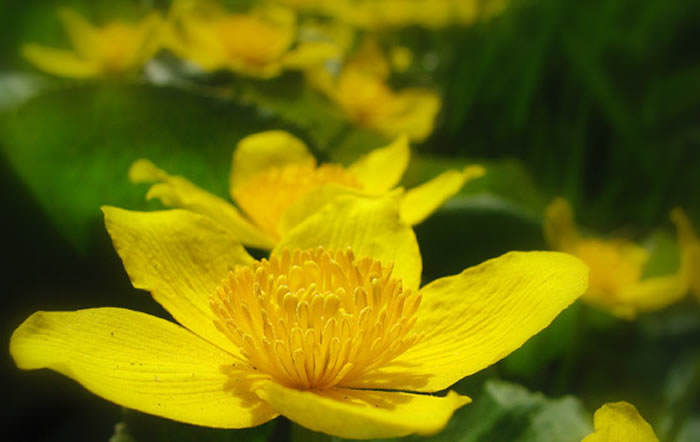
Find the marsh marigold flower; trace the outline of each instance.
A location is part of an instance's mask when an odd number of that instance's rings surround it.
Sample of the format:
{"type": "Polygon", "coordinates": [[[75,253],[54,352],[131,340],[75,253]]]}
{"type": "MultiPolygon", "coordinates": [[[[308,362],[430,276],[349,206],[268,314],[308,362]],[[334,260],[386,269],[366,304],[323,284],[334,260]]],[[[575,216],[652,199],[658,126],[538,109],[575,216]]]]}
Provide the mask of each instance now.
{"type": "Polygon", "coordinates": [[[679,300],[687,294],[691,274],[693,274],[690,247],[690,240],[683,241],[683,231],[690,238],[691,233],[689,223],[680,209],[674,212],[673,220],[677,225],[681,242],[681,261],[679,270],[675,273],[663,276],[642,278],[644,267],[649,258],[648,250],[637,244],[622,238],[605,239],[596,237],[585,237],[581,235],[574,223],[572,209],[566,200],[558,197],[546,208],[544,229],[546,238],[553,249],[570,253],[582,259],[590,267],[590,287],[583,300],[606,310],[617,316],[630,319],[640,312],[656,310],[663,308],[679,300]],[[681,218],[685,220],[687,227],[678,222],[681,218]]]}
{"type": "Polygon", "coordinates": [[[254,261],[230,233],[206,217],[187,211],[134,212],[104,207],[105,223],[134,287],[148,290],[179,324],[134,311],[110,307],[64,312],[36,312],[11,335],[10,352],[21,369],[50,368],[72,378],[97,395],[126,407],[196,425],[226,428],[252,427],[281,415],[313,430],[348,438],[371,438],[434,433],[443,428],[454,411],[471,400],[452,391],[444,395],[424,394],[443,391],[460,379],[499,361],[548,324],[587,288],[587,269],[577,258],[558,252],[513,252],[419,288],[422,262],[412,228],[400,221],[397,197],[371,198],[345,195],[311,216],[287,234],[266,259],[254,261]]]}
{"type": "Polygon", "coordinates": [[[414,141],[422,141],[432,133],[436,116],[441,106],[440,96],[433,90],[422,88],[407,88],[396,91],[391,88],[387,82],[391,72],[390,65],[382,51],[373,40],[367,40],[358,51],[345,64],[337,75],[322,67],[307,71],[307,77],[311,85],[319,90],[341,109],[348,120],[357,125],[374,130],[389,137],[394,137],[404,134],[414,141]]]}
{"type": "Polygon", "coordinates": [[[321,41],[299,41],[296,17],[293,11],[280,6],[266,5],[243,13],[227,11],[215,2],[183,0],[174,3],[168,22],[165,44],[175,55],[192,62],[205,71],[225,69],[250,76],[265,78],[274,77],[286,69],[300,69],[323,63],[327,60],[340,57],[339,49],[336,45],[321,41]]]}
{"type": "MultiPolygon", "coordinates": [[[[284,234],[338,195],[346,193],[381,195],[391,191],[400,180],[409,162],[410,152],[406,139],[402,137],[385,147],[374,150],[346,168],[337,164],[318,164],[303,142],[290,134],[282,131],[268,131],[249,136],[240,141],[234,152],[230,180],[230,194],[237,206],[203,190],[184,178],[169,175],[146,160],[138,160],[131,166],[130,177],[133,182],[156,182],[147,193],[147,198],[158,198],[167,206],[184,208],[208,216],[228,230],[245,245],[266,249],[272,248],[284,234]]],[[[425,183],[403,193],[400,202],[402,220],[410,224],[417,224],[427,217],[460,189],[468,180],[482,175],[484,171],[481,166],[470,166],[461,171],[450,170],[425,183]]]]}
{"type": "Polygon", "coordinates": [[[597,410],[594,415],[594,432],[583,439],[581,442],[659,442],[650,424],[641,416],[633,405],[623,402],[606,403],[597,410]]]}
{"type": "Polygon", "coordinates": [[[33,64],[42,70],[59,76],[83,78],[122,73],[138,69],[156,53],[160,44],[160,32],[162,21],[160,15],[154,11],[137,23],[128,23],[120,21],[114,21],[100,27],[92,25],[85,18],[75,11],[63,8],[58,14],[73,46],[73,50],[56,49],[35,44],[25,44],[22,48],[22,55],[33,64]]]}

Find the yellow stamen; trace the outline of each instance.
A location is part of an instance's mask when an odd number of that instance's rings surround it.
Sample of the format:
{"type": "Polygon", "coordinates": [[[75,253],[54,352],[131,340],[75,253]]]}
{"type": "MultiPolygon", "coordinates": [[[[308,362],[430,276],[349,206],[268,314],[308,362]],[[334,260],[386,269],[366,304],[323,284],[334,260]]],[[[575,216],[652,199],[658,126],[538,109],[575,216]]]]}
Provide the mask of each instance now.
{"type": "Polygon", "coordinates": [[[356,259],[351,251],[329,251],[319,248],[315,250],[284,252],[278,256],[256,262],[251,266],[238,267],[225,279],[210,303],[216,315],[215,323],[218,329],[236,344],[256,369],[290,388],[321,390],[355,378],[394,359],[417,341],[420,336],[412,331],[421,296],[402,287],[401,281],[391,277],[392,268],[370,258],[356,259]]]}
{"type": "Polygon", "coordinates": [[[237,203],[258,226],[275,236],[279,235],[278,229],[279,223],[285,211],[304,196],[325,184],[335,183],[346,187],[360,189],[360,185],[356,179],[339,165],[331,164],[325,164],[318,167],[311,165],[290,165],[280,168],[271,168],[257,175],[234,189],[233,196],[237,203]]]}

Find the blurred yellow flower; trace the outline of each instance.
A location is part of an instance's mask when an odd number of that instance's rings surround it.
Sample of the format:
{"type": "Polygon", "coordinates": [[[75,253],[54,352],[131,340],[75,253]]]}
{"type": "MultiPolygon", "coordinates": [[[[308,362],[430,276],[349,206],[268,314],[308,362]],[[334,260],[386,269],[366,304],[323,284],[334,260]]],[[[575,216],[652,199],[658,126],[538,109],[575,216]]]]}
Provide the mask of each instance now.
{"type": "Polygon", "coordinates": [[[443,396],[428,394],[445,390],[457,381],[498,361],[545,327],[587,288],[587,270],[578,258],[557,252],[513,252],[419,288],[422,262],[412,229],[399,221],[397,197],[372,198],[347,195],[296,227],[272,252],[270,259],[254,261],[231,235],[209,219],[187,211],[135,212],[109,207],[103,208],[106,226],[134,286],[149,291],[179,324],[128,309],[98,308],[66,312],[35,312],[13,332],[9,352],[20,369],[50,368],[74,379],[95,394],[128,408],[191,424],[223,428],[253,427],[281,415],[313,430],[341,437],[364,439],[440,432],[455,410],[471,400],[452,391],[443,396]]]}
{"type": "Polygon", "coordinates": [[[422,88],[407,88],[397,91],[392,90],[387,83],[391,68],[383,53],[374,41],[368,39],[356,54],[346,62],[337,76],[325,68],[312,69],[306,73],[310,84],[321,91],[342,110],[346,117],[355,124],[375,130],[389,137],[394,137],[404,134],[414,141],[422,141],[433,132],[435,118],[441,107],[441,99],[435,91],[422,88]]]}
{"type": "Polygon", "coordinates": [[[507,4],[507,0],[336,0],[332,1],[316,0],[277,0],[278,3],[302,10],[311,11],[329,16],[361,28],[376,30],[416,25],[431,28],[439,28],[451,25],[469,25],[480,19],[489,17],[500,13],[507,4]]]}
{"type": "MultiPolygon", "coordinates": [[[[157,182],[148,190],[147,198],[158,198],[167,206],[184,208],[207,216],[216,221],[244,244],[253,247],[271,249],[284,234],[339,195],[350,193],[372,195],[381,195],[390,192],[400,180],[409,162],[410,151],[406,138],[402,137],[385,147],[374,150],[346,168],[337,164],[318,164],[304,143],[289,133],[281,131],[268,131],[249,136],[240,141],[234,153],[229,187],[231,196],[244,215],[232,204],[199,188],[184,178],[169,175],[144,159],[136,161],[131,167],[130,177],[133,182],[157,182]]],[[[421,185],[402,193],[400,201],[400,214],[403,221],[409,224],[416,224],[422,221],[458,191],[466,182],[483,174],[485,170],[480,166],[470,166],[461,171],[450,170],[421,185]]]]}
{"type": "Polygon", "coordinates": [[[544,228],[546,238],[552,248],[572,254],[582,259],[590,267],[590,287],[583,300],[606,310],[621,318],[632,319],[639,312],[657,310],[665,307],[683,298],[688,292],[690,268],[691,264],[688,253],[681,253],[681,264],[677,273],[656,277],[642,278],[644,267],[649,257],[649,253],[645,248],[622,238],[607,239],[582,237],[573,221],[573,213],[568,201],[558,197],[546,208],[544,228]]]}
{"type": "Polygon", "coordinates": [[[139,22],[134,24],[115,21],[98,28],[90,23],[76,11],[64,8],[59,10],[58,15],[72,43],[73,50],[56,49],[35,44],[26,44],[22,46],[21,52],[26,59],[43,71],[60,76],[79,78],[83,78],[122,73],[138,69],[156,53],[160,46],[161,16],[155,12],[149,14],[139,22]]]}
{"type": "Polygon", "coordinates": [[[616,402],[614,403],[606,403],[597,410],[594,415],[594,424],[595,432],[585,437],[581,442],[659,442],[651,426],[644,419],[633,405],[626,402],[616,402]]]}
{"type": "Polygon", "coordinates": [[[235,13],[227,11],[217,3],[204,1],[180,0],[174,3],[168,22],[165,45],[178,56],[192,62],[205,71],[212,71],[226,69],[249,76],[268,78],[276,76],[286,69],[301,69],[310,67],[330,59],[340,58],[342,54],[339,47],[326,41],[299,41],[296,17],[292,11],[283,7],[268,5],[243,13],[235,13]]]}

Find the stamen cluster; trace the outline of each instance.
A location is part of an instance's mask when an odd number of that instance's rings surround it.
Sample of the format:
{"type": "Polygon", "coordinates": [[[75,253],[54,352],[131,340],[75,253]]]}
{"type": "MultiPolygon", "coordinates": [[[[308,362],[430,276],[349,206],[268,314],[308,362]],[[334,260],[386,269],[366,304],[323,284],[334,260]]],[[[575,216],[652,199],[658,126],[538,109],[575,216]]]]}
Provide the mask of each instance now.
{"type": "Polygon", "coordinates": [[[321,390],[352,380],[371,370],[387,363],[402,353],[420,338],[413,330],[421,296],[403,288],[399,280],[391,277],[392,268],[370,258],[356,259],[350,250],[330,251],[319,248],[315,250],[284,252],[278,256],[256,262],[251,266],[238,267],[228,275],[210,301],[217,318],[215,322],[218,329],[240,348],[252,366],[283,384],[295,388],[311,390],[321,390]]]}

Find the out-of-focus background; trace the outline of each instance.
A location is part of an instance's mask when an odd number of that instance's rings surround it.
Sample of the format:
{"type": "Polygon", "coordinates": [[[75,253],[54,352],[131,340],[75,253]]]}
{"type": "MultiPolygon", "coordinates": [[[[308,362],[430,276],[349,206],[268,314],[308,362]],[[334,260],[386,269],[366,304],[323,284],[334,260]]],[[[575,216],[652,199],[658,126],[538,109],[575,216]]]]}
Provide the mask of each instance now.
{"type": "MultiPolygon", "coordinates": [[[[470,14],[427,20],[432,10],[403,21],[387,12],[385,21],[343,16],[312,8],[295,11],[298,26],[349,31],[353,36],[343,55],[333,59],[329,69],[339,69],[371,39],[385,54],[392,71],[384,80],[393,91],[417,87],[440,96],[441,105],[425,136],[416,136],[411,143],[413,158],[402,183],[410,187],[447,169],[474,163],[484,164],[488,174],[468,186],[416,230],[424,261],[424,282],[447,275],[505,252],[547,248],[542,225],[545,206],[558,195],[571,201],[577,222],[591,232],[631,239],[652,249],[652,275],[678,268],[678,246],[668,212],[681,206],[700,231],[700,2],[651,0],[515,0],[500,2],[458,0],[444,3],[468,5],[470,14]]],[[[390,141],[393,136],[379,126],[352,119],[324,89],[311,87],[304,69],[286,69],[268,78],[230,69],[198,69],[172,51],[161,50],[128,73],[71,78],[47,72],[20,54],[27,43],[64,49],[72,47],[57,12],[67,6],[95,24],[138,20],[155,9],[165,18],[172,12],[170,1],[3,1],[0,14],[0,172],[5,260],[2,273],[2,334],[6,349],[11,332],[34,311],[120,306],[168,317],[147,295],[132,288],[104,229],[99,208],[103,203],[131,209],[156,209],[164,206],[144,198],[147,187],[130,183],[126,172],[133,161],[146,156],[171,173],[182,175],[225,198],[232,151],[240,138],[261,130],[284,129],[305,140],[319,160],[345,163],[390,141]]],[[[700,441],[700,308],[692,294],[675,305],[626,321],[579,302],[563,313],[551,326],[503,362],[458,384],[456,389],[476,399],[457,414],[439,440],[570,440],[590,422],[591,413],[605,401],[626,400],[635,404],[664,441],[700,441]]],[[[204,430],[135,414],[100,399],[56,372],[20,372],[5,351],[1,359],[4,400],[2,429],[15,440],[74,441],[127,440],[126,431],[136,440],[305,440],[311,436],[280,419],[259,429],[240,433],[204,430]]],[[[226,1],[218,6],[245,13],[254,1],[226,1]]],[[[369,8],[368,17],[380,17],[379,10],[369,8]]],[[[238,38],[257,40],[256,32],[238,38]]]]}

